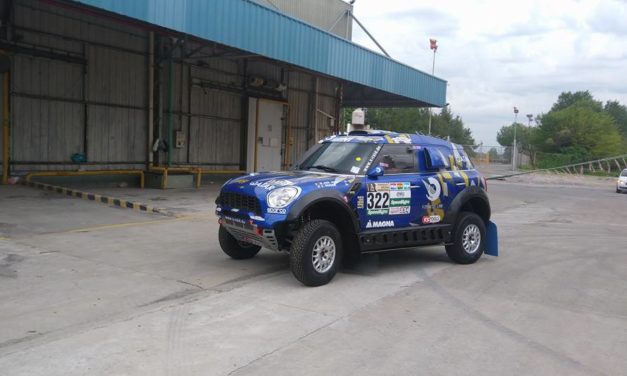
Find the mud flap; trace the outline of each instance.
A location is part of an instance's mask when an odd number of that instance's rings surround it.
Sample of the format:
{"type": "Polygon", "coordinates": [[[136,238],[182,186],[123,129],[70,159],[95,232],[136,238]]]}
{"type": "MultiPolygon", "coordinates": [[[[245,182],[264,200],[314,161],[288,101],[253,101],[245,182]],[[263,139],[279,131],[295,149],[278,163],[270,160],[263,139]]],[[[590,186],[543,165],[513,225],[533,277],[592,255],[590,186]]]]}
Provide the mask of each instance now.
{"type": "Polygon", "coordinates": [[[490,221],[489,222],[486,229],[486,238],[487,238],[485,254],[493,256],[498,256],[498,232],[497,225],[490,221]]]}

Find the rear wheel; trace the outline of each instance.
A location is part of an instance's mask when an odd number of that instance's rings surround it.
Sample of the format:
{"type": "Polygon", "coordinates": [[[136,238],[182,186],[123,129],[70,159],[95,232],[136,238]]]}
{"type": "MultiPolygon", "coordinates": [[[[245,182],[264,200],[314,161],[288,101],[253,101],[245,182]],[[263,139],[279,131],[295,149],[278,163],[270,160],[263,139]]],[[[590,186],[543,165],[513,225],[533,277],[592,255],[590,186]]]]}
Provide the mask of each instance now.
{"type": "Polygon", "coordinates": [[[318,286],[326,284],[332,280],[335,275],[342,256],[342,241],[340,233],[334,224],[325,220],[312,220],[304,225],[296,235],[293,240],[290,252],[290,264],[293,275],[303,284],[309,286],[318,286]]]}
{"type": "Polygon", "coordinates": [[[453,244],[446,245],[446,252],[450,259],[457,263],[464,264],[470,264],[476,262],[481,256],[485,249],[485,241],[486,231],[485,224],[481,218],[476,214],[471,212],[461,212],[457,221],[453,235],[453,244]]]}
{"type": "Polygon", "coordinates": [[[254,257],[259,251],[261,247],[253,244],[239,241],[234,237],[222,226],[220,226],[219,231],[219,242],[223,252],[230,256],[231,258],[236,259],[248,259],[254,257]]]}

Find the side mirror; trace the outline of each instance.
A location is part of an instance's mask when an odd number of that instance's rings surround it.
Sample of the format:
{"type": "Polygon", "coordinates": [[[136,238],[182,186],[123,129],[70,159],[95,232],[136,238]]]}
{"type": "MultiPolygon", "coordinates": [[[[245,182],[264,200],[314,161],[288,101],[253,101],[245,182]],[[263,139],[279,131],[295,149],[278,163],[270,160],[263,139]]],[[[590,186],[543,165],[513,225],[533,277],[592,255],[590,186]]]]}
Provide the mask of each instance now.
{"type": "Polygon", "coordinates": [[[384,168],[380,166],[377,166],[372,168],[368,171],[367,176],[372,179],[376,179],[380,176],[383,176],[384,174],[384,168]]]}

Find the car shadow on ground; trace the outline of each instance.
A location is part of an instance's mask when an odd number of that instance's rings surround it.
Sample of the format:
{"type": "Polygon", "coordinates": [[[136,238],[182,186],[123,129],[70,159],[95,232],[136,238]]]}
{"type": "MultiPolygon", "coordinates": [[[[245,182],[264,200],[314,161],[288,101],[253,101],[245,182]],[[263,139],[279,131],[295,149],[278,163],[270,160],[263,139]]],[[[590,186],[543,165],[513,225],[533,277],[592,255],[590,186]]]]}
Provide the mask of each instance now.
{"type": "MultiPolygon", "coordinates": [[[[363,254],[359,262],[349,267],[341,267],[338,273],[344,274],[370,277],[384,273],[398,272],[413,270],[434,264],[446,264],[455,265],[447,256],[443,246],[426,247],[401,249],[369,254],[363,254]]],[[[220,266],[225,268],[236,267],[244,269],[250,268],[252,273],[239,278],[246,279],[280,271],[290,272],[289,254],[285,252],[274,252],[263,249],[255,258],[248,260],[234,260],[225,255],[223,260],[218,261],[220,266]]],[[[216,267],[216,261],[212,259],[211,263],[216,267]]]]}
{"type": "Polygon", "coordinates": [[[434,247],[402,249],[362,255],[360,262],[349,268],[343,268],[340,272],[342,273],[367,276],[375,275],[384,272],[411,270],[431,264],[453,264],[449,259],[445,252],[443,247],[434,246],[434,247]]]}

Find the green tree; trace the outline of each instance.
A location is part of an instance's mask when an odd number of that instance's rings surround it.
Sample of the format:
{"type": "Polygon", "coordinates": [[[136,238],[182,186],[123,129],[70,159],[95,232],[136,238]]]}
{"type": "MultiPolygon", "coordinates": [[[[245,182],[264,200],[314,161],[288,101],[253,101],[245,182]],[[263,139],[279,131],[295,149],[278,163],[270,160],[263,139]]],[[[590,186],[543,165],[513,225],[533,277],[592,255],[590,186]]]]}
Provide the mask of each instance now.
{"type": "MultiPolygon", "coordinates": [[[[519,146],[522,150],[531,151],[533,147],[534,136],[536,128],[519,123],[516,123],[516,139],[519,146]]],[[[514,123],[501,127],[497,134],[497,141],[500,145],[505,146],[512,146],[514,138],[514,123]]]]}
{"type": "Polygon", "coordinates": [[[542,121],[535,134],[533,143],[543,152],[568,154],[573,156],[572,160],[581,161],[615,155],[621,153],[622,140],[613,118],[605,112],[601,112],[587,103],[579,101],[565,108],[549,112],[541,117],[542,121]]]}
{"type": "MultiPolygon", "coordinates": [[[[454,116],[447,106],[438,114],[434,114],[432,121],[432,134],[442,138],[449,139],[453,142],[463,145],[474,145],[475,141],[469,128],[464,127],[464,124],[460,116],[456,115],[454,116]]],[[[466,152],[469,152],[468,147],[466,152]]]]}
{"type": "Polygon", "coordinates": [[[535,143],[535,138],[536,128],[519,123],[513,124],[501,127],[497,134],[497,142],[503,146],[509,147],[513,145],[514,137],[514,125],[516,128],[516,139],[518,146],[518,150],[523,152],[530,156],[531,162],[533,165],[535,162],[535,153],[537,149],[535,143]]]}
{"type": "Polygon", "coordinates": [[[617,101],[607,101],[604,108],[605,112],[614,119],[616,125],[624,140],[627,142],[627,107],[621,104],[617,101]]]}
{"type": "MultiPolygon", "coordinates": [[[[371,108],[367,110],[366,117],[366,122],[374,129],[389,130],[404,133],[417,133],[428,134],[428,128],[429,110],[426,108],[371,108]]],[[[465,127],[463,121],[460,116],[454,114],[446,107],[438,113],[432,112],[432,135],[445,139],[450,138],[451,141],[462,145],[474,145],[475,141],[472,135],[471,130],[465,127]]],[[[346,122],[350,121],[353,108],[344,108],[344,118],[346,122]]]]}
{"type": "Polygon", "coordinates": [[[562,110],[567,108],[573,105],[577,104],[581,106],[586,106],[595,111],[600,112],[604,109],[601,101],[596,101],[587,89],[586,91],[568,92],[562,92],[559,96],[557,101],[552,107],[550,112],[562,110]]]}
{"type": "MultiPolygon", "coordinates": [[[[588,91],[562,92],[549,112],[536,117],[537,127],[517,126],[517,137],[521,149],[528,151],[533,156],[537,153],[537,165],[541,167],[557,166],[569,163],[580,162],[624,153],[627,145],[627,108],[616,101],[609,101],[603,106],[602,102],[598,101],[588,91]]],[[[512,124],[501,128],[496,137],[500,145],[509,146],[513,143],[513,131],[512,124]]]]}

